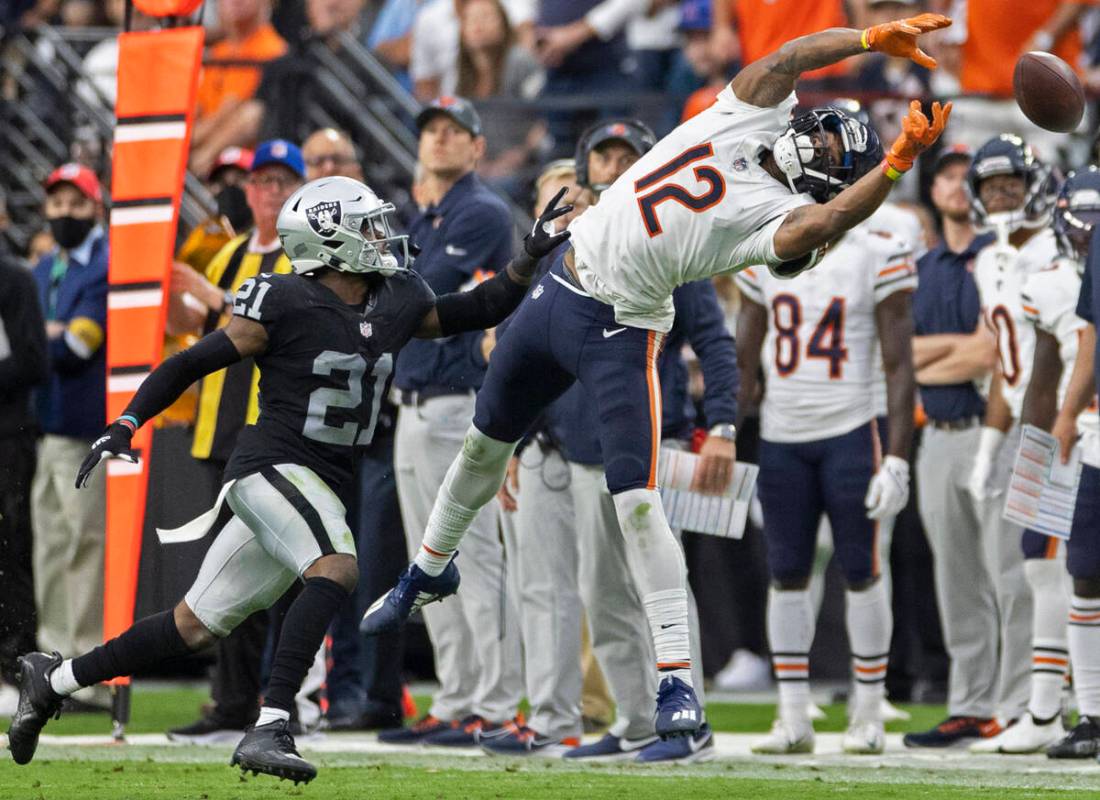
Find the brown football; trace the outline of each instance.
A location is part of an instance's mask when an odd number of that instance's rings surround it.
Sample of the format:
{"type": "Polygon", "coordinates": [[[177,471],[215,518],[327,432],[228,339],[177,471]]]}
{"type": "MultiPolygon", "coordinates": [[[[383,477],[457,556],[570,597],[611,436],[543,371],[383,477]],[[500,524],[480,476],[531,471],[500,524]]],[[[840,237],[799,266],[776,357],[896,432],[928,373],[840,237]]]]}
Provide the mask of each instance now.
{"type": "Polygon", "coordinates": [[[1038,51],[1031,51],[1020,56],[1015,67],[1013,80],[1015,98],[1020,108],[1029,119],[1040,127],[1055,132],[1067,133],[1076,129],[1083,115],[1085,103],[1084,91],[1077,76],[1065,61],[1049,53],[1038,51]]]}

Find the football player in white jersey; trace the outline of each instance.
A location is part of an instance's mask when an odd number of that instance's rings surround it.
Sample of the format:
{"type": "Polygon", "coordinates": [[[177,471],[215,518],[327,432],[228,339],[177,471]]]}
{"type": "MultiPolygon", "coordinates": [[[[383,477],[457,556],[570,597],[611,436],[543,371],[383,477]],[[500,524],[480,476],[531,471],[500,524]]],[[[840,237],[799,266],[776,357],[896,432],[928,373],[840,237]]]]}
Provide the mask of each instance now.
{"type": "Polygon", "coordinates": [[[871,50],[907,57],[931,68],[936,63],[917,46],[919,35],[950,25],[948,17],[926,14],[864,30],[832,29],[796,39],[742,70],[711,107],[674,130],[621,176],[570,228],[574,241],[524,303],[494,351],[463,451],[452,465],[428,523],[423,547],[397,586],[368,610],[361,628],[366,634],[396,627],[415,609],[452,591],[455,567],[451,560],[470,518],[496,494],[515,446],[540,411],[578,379],[589,388],[599,407],[601,446],[607,480],[630,558],[637,560],[639,589],[654,640],[659,684],[655,729],[662,737],[690,735],[700,727],[703,714],[692,686],[684,557],[663,513],[657,482],[661,411],[656,359],[673,317],[671,295],[676,286],[758,264],[787,277],[814,266],[825,246],[867,218],[886,198],[893,184],[941,134],[951,109],[933,103],[931,123],[914,100],[900,135],[884,158],[875,133],[837,110],[814,110],[791,121],[795,82],[802,73],[871,50]]]}
{"type": "MultiPolygon", "coordinates": [[[[1059,585],[1064,568],[1058,557],[1058,541],[1001,520],[1005,492],[1015,456],[1024,397],[1030,381],[1035,354],[1037,331],[1021,297],[1026,283],[1055,264],[1059,252],[1049,224],[1057,189],[1051,168],[1040,161],[1021,138],[1003,133],[978,149],[967,176],[973,212],[979,227],[996,232],[996,240],[977,253],[974,272],[984,320],[996,336],[998,357],[969,487],[972,494],[1003,528],[992,544],[996,549],[991,572],[995,582],[1002,630],[1001,723],[1026,716],[1029,734],[1013,734],[1022,741],[1033,739],[1032,725],[1047,729],[1057,723],[1060,706],[1060,677],[1065,668],[1064,637],[1041,630],[1031,651],[1035,593],[1057,603],[1056,591],[1045,588],[1059,585]],[[1038,673],[1028,670],[1028,663],[1052,670],[1038,673]],[[1041,689],[1050,683],[1054,694],[1041,689]],[[1041,688],[1037,695],[1031,683],[1041,688]]],[[[1006,744],[998,736],[980,739],[971,746],[973,752],[995,752],[1022,745],[1014,739],[1006,744]]]]}
{"type": "Polygon", "coordinates": [[[892,624],[889,595],[879,573],[878,520],[896,515],[907,503],[915,385],[910,346],[912,327],[909,292],[917,285],[910,244],[890,234],[859,226],[831,247],[819,268],[790,280],[779,280],[762,268],[749,268],[735,277],[744,297],[736,338],[742,377],[741,392],[746,400],[755,393],[758,370],[762,365],[766,383],[761,411],[760,472],[758,482],[771,580],[767,626],[779,696],[778,717],[770,733],[754,745],[754,753],[812,753],[814,737],[807,709],[809,701],[808,656],[816,624],[808,586],[814,558],[818,522],[824,512],[830,521],[835,550],[847,582],[847,622],[855,690],[850,725],[842,746],[849,753],[880,753],[885,745],[881,708],[892,624]],[[890,442],[882,459],[874,404],[875,358],[881,358],[887,377],[890,442]]]}
{"type": "Polygon", "coordinates": [[[1095,758],[1100,752],[1100,426],[1096,414],[1096,326],[1091,307],[1095,301],[1097,256],[1095,240],[1100,222],[1100,171],[1093,165],[1084,171],[1069,176],[1055,209],[1054,227],[1060,249],[1074,252],[1083,277],[1076,312],[1082,323],[1076,359],[1052,433],[1058,439],[1063,463],[1069,460],[1071,452],[1079,446],[1082,464],[1073,524],[1066,546],[1066,565],[1073,580],[1073,598],[1069,611],[1069,659],[1074,671],[1074,687],[1079,715],[1075,727],[1060,741],[1046,748],[1046,755],[1052,758],[1095,758]]]}

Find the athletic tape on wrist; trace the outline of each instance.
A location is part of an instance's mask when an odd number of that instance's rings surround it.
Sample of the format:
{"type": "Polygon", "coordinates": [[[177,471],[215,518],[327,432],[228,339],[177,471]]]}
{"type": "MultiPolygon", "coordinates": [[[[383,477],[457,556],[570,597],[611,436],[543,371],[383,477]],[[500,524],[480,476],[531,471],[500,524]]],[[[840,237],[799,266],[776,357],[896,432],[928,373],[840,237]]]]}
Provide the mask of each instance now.
{"type": "Polygon", "coordinates": [[[861,34],[860,42],[863,49],[868,50],[870,49],[870,45],[868,39],[868,29],[864,29],[861,34]]]}
{"type": "Polygon", "coordinates": [[[888,160],[884,159],[882,163],[882,170],[885,176],[892,181],[898,181],[905,173],[905,171],[898,170],[890,164],[888,160]]]}

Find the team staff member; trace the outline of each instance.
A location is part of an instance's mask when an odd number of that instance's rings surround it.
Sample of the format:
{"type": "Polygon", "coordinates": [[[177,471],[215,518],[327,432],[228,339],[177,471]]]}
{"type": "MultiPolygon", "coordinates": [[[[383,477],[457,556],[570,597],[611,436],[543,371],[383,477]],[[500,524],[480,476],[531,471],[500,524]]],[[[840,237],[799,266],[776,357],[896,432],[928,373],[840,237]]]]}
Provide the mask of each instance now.
{"type": "MultiPolygon", "coordinates": [[[[86,167],[70,163],[57,168],[47,177],[45,214],[57,247],[38,262],[33,271],[44,316],[50,365],[48,381],[38,395],[39,421],[43,435],[38,447],[38,470],[32,486],[35,591],[40,646],[52,650],[84,650],[102,641],[103,577],[106,511],[104,477],[94,477],[87,492],[76,493],[70,475],[78,467],[88,446],[105,426],[106,351],[105,347],[108,241],[103,225],[102,191],[94,173],[86,167]]],[[[102,705],[109,703],[105,687],[77,694],[78,699],[102,705]]]]}
{"type": "Polygon", "coordinates": [[[918,285],[913,297],[914,333],[913,351],[920,396],[928,420],[916,462],[919,511],[934,555],[934,575],[947,649],[950,656],[948,719],[929,731],[906,735],[907,746],[945,746],[965,738],[993,735],[997,730],[986,709],[993,707],[998,672],[990,667],[990,654],[998,653],[999,629],[993,580],[984,565],[981,509],[967,488],[986,405],[974,384],[994,369],[996,345],[980,320],[980,302],[972,271],[976,254],[994,239],[991,235],[976,236],[970,221],[970,207],[965,184],[971,156],[964,148],[947,149],[936,163],[931,194],[932,202],[942,219],[944,242],[918,260],[918,285]]]}
{"type": "MultiPolygon", "coordinates": [[[[523,692],[518,622],[506,598],[503,548],[498,535],[496,503],[476,516],[462,558],[468,575],[460,601],[428,605],[422,610],[435,651],[436,670],[441,684],[428,716],[412,727],[382,733],[379,740],[394,743],[420,741],[433,744],[474,745],[478,736],[513,719],[523,692]]],[[[451,292],[503,268],[511,258],[512,222],[508,207],[486,187],[473,172],[486,147],[480,119],[470,103],[461,97],[440,97],[418,115],[421,190],[428,205],[410,224],[410,240],[421,250],[414,267],[438,295],[451,292]]],[[[393,383],[400,401],[395,448],[398,493],[410,558],[419,550],[429,514],[451,459],[458,454],[474,411],[474,396],[483,379],[486,365],[481,346],[483,333],[467,333],[436,342],[416,339],[400,352],[393,383]]]]}
{"type": "Polygon", "coordinates": [[[0,584],[4,600],[0,605],[0,679],[14,685],[18,683],[16,657],[35,646],[36,620],[32,566],[31,486],[35,470],[36,425],[31,403],[31,391],[46,380],[48,374],[47,339],[36,285],[30,273],[17,262],[0,253],[0,584]]]}
{"type": "MultiPolygon", "coordinates": [[[[276,219],[285,200],[301,185],[306,170],[300,148],[285,140],[271,140],[258,145],[244,189],[255,227],[231,239],[205,267],[205,279],[197,273],[183,286],[200,304],[187,306],[175,323],[182,329],[200,329],[203,336],[226,324],[232,311],[232,298],[242,283],[260,273],[289,273],[291,269],[276,232],[276,219]]],[[[259,711],[260,665],[267,635],[268,615],[266,611],[252,616],[219,643],[215,677],[212,684],[213,710],[192,724],[169,732],[169,737],[179,741],[210,742],[239,739],[247,725],[252,723],[259,711]]],[[[191,454],[199,461],[207,481],[202,490],[209,494],[211,506],[222,484],[223,472],[241,430],[258,419],[258,370],[250,357],[207,376],[202,381],[191,454]]]]}

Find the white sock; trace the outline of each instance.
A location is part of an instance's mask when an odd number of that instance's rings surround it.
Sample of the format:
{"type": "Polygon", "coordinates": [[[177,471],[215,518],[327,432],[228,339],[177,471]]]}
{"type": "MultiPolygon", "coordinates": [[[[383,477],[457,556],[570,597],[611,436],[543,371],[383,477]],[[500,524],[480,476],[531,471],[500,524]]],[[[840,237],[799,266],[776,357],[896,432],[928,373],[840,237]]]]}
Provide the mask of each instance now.
{"type": "Polygon", "coordinates": [[[259,727],[265,725],[281,720],[286,721],[290,720],[290,712],[282,709],[274,708],[263,705],[254,727],[259,727]]]}
{"type": "Polygon", "coordinates": [[[853,719],[877,721],[882,700],[885,696],[885,684],[892,627],[892,616],[887,589],[883,581],[879,580],[871,587],[862,591],[846,591],[846,621],[852,656],[854,692],[850,710],[853,719]]]}
{"type": "Polygon", "coordinates": [[[642,599],[654,642],[659,679],[670,676],[677,677],[689,685],[693,685],[691,670],[692,663],[690,647],[687,594],[685,589],[672,589],[647,595],[642,599]]]}
{"type": "Polygon", "coordinates": [[[1033,594],[1033,658],[1031,691],[1028,709],[1033,718],[1047,721],[1061,712],[1061,693],[1068,665],[1067,623],[1070,603],[1066,587],[1065,563],[1060,559],[1030,559],[1025,562],[1025,574],[1033,594]]]}
{"type": "Polygon", "coordinates": [[[427,574],[435,576],[442,572],[458,547],[460,541],[479,510],[493,498],[503,481],[508,461],[515,448],[515,443],[505,443],[489,438],[472,426],[465,437],[462,450],[451,464],[435,502],[426,527],[422,544],[414,559],[414,563],[427,574]]]}
{"type": "Polygon", "coordinates": [[[82,687],[76,679],[73,672],[72,659],[65,659],[60,665],[51,672],[49,679],[51,687],[56,694],[63,696],[67,696],[72,694],[82,687]]]}
{"type": "Polygon", "coordinates": [[[767,613],[767,627],[774,672],[779,690],[779,715],[782,720],[809,722],[807,710],[810,700],[808,655],[814,636],[815,620],[809,590],[784,591],[771,587],[769,591],[769,599],[767,613]]]}
{"type": "Polygon", "coordinates": [[[1074,678],[1074,685],[1080,714],[1100,720],[1100,598],[1084,598],[1074,595],[1069,616],[1068,636],[1069,648],[1074,678]]]}

